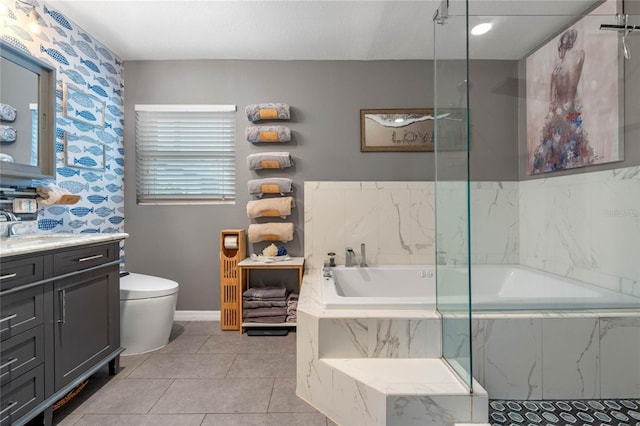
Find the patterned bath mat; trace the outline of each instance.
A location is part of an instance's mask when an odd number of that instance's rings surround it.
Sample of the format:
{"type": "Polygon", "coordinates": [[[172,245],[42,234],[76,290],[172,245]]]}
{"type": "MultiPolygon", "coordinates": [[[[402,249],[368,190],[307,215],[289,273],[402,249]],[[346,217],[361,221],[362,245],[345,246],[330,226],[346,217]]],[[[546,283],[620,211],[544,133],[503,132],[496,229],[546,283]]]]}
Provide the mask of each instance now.
{"type": "Polygon", "coordinates": [[[625,400],[568,400],[546,401],[521,401],[491,400],[489,406],[489,421],[492,426],[592,426],[640,426],[640,399],[627,399],[625,400]]]}

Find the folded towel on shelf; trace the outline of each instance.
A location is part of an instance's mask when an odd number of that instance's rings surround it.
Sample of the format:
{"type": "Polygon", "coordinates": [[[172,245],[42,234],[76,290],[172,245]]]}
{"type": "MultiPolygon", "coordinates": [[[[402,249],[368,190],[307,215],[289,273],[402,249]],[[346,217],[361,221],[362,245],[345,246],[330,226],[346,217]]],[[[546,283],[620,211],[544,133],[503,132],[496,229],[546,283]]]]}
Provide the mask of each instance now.
{"type": "Polygon", "coordinates": [[[254,122],[262,120],[286,120],[290,119],[290,108],[288,104],[282,103],[262,103],[260,104],[256,104],[248,105],[245,109],[246,114],[249,121],[254,122]]]}
{"type": "Polygon", "coordinates": [[[278,307],[264,308],[246,309],[245,310],[243,306],[243,319],[250,318],[260,317],[275,316],[286,316],[287,312],[286,313],[286,308],[276,308],[278,307]]]}
{"type": "Polygon", "coordinates": [[[290,293],[287,297],[287,301],[297,301],[299,298],[299,294],[297,293],[290,293]]]}
{"type": "Polygon", "coordinates": [[[268,198],[260,200],[249,201],[247,204],[247,215],[249,218],[268,217],[274,217],[279,216],[283,218],[291,214],[291,209],[294,205],[292,197],[279,197],[277,198],[268,198]]]}
{"type": "Polygon", "coordinates": [[[297,322],[297,316],[295,315],[287,315],[285,321],[286,322],[290,323],[295,322],[297,322]]]}
{"type": "Polygon", "coordinates": [[[253,224],[249,225],[248,232],[248,236],[250,243],[256,243],[262,241],[278,241],[287,242],[293,240],[293,223],[289,222],[277,223],[253,224]]]}
{"type": "Polygon", "coordinates": [[[250,154],[247,158],[247,165],[249,170],[270,169],[279,168],[281,169],[290,167],[294,164],[288,152],[266,152],[262,153],[250,154]]]}
{"type": "Polygon", "coordinates": [[[289,315],[296,315],[297,311],[297,301],[293,301],[292,304],[288,304],[286,308],[286,314],[289,315]]]}
{"type": "Polygon", "coordinates": [[[253,322],[254,323],[284,323],[286,319],[286,315],[277,315],[277,316],[255,317],[243,318],[243,321],[249,323],[253,322]]]}
{"type": "Polygon", "coordinates": [[[250,194],[261,196],[265,193],[278,193],[283,194],[292,192],[292,180],[288,178],[266,178],[262,179],[248,180],[248,190],[250,194]]]}
{"type": "Polygon", "coordinates": [[[287,294],[287,289],[283,287],[252,287],[243,292],[243,300],[278,300],[285,301],[287,294]]]}
{"type": "Polygon", "coordinates": [[[287,306],[287,302],[282,300],[277,300],[243,300],[243,309],[265,308],[266,307],[278,307],[282,308],[287,306]]]}
{"type": "Polygon", "coordinates": [[[289,128],[285,126],[250,126],[245,129],[245,136],[247,141],[252,143],[267,142],[287,142],[291,140],[291,132],[289,128]]]}

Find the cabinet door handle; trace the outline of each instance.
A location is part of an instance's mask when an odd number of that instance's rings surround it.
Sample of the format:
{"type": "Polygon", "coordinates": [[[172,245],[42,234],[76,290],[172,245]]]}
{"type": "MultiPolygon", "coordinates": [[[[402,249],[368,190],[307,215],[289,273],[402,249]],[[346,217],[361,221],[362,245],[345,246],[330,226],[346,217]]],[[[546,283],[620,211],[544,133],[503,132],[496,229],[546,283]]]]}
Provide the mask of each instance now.
{"type": "Polygon", "coordinates": [[[11,315],[10,315],[1,319],[0,318],[0,323],[7,321],[8,321],[17,317],[17,314],[13,314],[11,315]]]}
{"type": "Polygon", "coordinates": [[[83,258],[78,259],[78,262],[83,262],[96,259],[102,258],[105,255],[101,254],[97,254],[99,255],[95,255],[83,258]]]}
{"type": "Polygon", "coordinates": [[[66,322],[66,290],[64,289],[60,289],[58,290],[58,294],[59,308],[61,313],[60,315],[60,319],[57,320],[58,323],[63,324],[66,322]]]}
{"type": "Polygon", "coordinates": [[[17,276],[17,273],[10,273],[12,274],[8,274],[0,276],[0,280],[8,279],[17,276]]]}
{"type": "Polygon", "coordinates": [[[12,358],[5,363],[1,365],[0,366],[0,370],[5,368],[18,361],[18,358],[14,358],[16,357],[12,358]]]}
{"type": "Polygon", "coordinates": [[[5,408],[0,411],[0,415],[2,415],[6,412],[10,410],[19,403],[16,401],[12,401],[14,402],[9,403],[5,408]]]}

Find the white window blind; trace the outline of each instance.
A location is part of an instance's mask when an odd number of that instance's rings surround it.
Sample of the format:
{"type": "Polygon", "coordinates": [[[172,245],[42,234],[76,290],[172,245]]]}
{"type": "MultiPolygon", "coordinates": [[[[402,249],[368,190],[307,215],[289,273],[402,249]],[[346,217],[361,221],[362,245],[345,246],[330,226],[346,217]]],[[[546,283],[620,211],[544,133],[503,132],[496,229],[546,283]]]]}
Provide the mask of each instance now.
{"type": "Polygon", "coordinates": [[[236,105],[136,105],[136,180],[137,202],[141,204],[184,204],[235,203],[235,151],[236,105]]]}

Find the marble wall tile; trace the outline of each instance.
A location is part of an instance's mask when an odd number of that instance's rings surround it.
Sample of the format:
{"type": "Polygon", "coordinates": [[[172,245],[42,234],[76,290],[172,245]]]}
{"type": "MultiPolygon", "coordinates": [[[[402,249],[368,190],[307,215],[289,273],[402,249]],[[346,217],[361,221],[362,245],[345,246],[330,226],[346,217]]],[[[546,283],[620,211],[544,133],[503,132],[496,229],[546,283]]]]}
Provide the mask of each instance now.
{"type": "Polygon", "coordinates": [[[520,232],[520,263],[534,268],[588,282],[606,288],[636,296],[640,293],[640,270],[637,266],[636,245],[640,237],[640,167],[626,168],[520,182],[520,232]]]}
{"type": "Polygon", "coordinates": [[[599,366],[599,352],[600,348],[598,318],[543,318],[542,323],[542,363],[543,399],[565,399],[569,398],[582,399],[600,399],[599,366]]]}
{"type": "Polygon", "coordinates": [[[519,182],[472,182],[470,186],[471,214],[471,243],[472,263],[477,264],[517,264],[519,260],[519,182]]]}
{"type": "Polygon", "coordinates": [[[421,395],[417,396],[391,396],[387,398],[387,425],[404,426],[452,426],[459,422],[471,422],[471,404],[472,398],[468,396],[454,396],[448,395],[428,396],[421,395]]]}
{"type": "Polygon", "coordinates": [[[321,411],[325,411],[330,408],[332,403],[331,394],[333,384],[332,381],[332,368],[319,361],[318,354],[318,318],[303,311],[299,311],[296,332],[296,394],[301,398],[321,411]]]}
{"type": "Polygon", "coordinates": [[[491,397],[497,399],[542,399],[542,339],[541,319],[521,318],[506,318],[485,320],[484,331],[484,353],[485,361],[483,386],[491,397]]]}
{"type": "Polygon", "coordinates": [[[319,358],[368,358],[370,350],[369,345],[370,340],[369,331],[369,327],[370,321],[366,318],[342,319],[319,318],[319,358]]]}
{"type": "Polygon", "coordinates": [[[472,368],[473,376],[480,384],[484,384],[484,369],[485,359],[484,355],[485,347],[485,343],[484,338],[485,332],[484,328],[488,322],[484,320],[472,319],[472,332],[471,336],[472,346],[472,368]]]}
{"type": "Polygon", "coordinates": [[[441,354],[440,319],[389,319],[367,318],[319,318],[319,337],[320,341],[319,358],[439,358],[441,354]]]}
{"type": "MultiPolygon", "coordinates": [[[[429,354],[435,354],[439,347],[439,336],[435,335],[434,324],[440,322],[436,320],[370,319],[369,336],[369,357],[376,358],[422,358],[429,357],[429,354]],[[429,331],[434,334],[429,336],[429,331]],[[428,327],[431,323],[432,327],[428,327]]],[[[440,357],[439,353],[432,357],[440,357]]]]}
{"type": "Polygon", "coordinates": [[[385,396],[379,392],[334,368],[333,373],[332,404],[332,417],[338,424],[351,425],[383,426],[386,424],[385,419],[385,396]]]}
{"type": "Polygon", "coordinates": [[[613,318],[601,318],[599,324],[600,354],[600,369],[601,397],[606,398],[638,398],[640,391],[640,317],[615,317],[613,318]]]}

